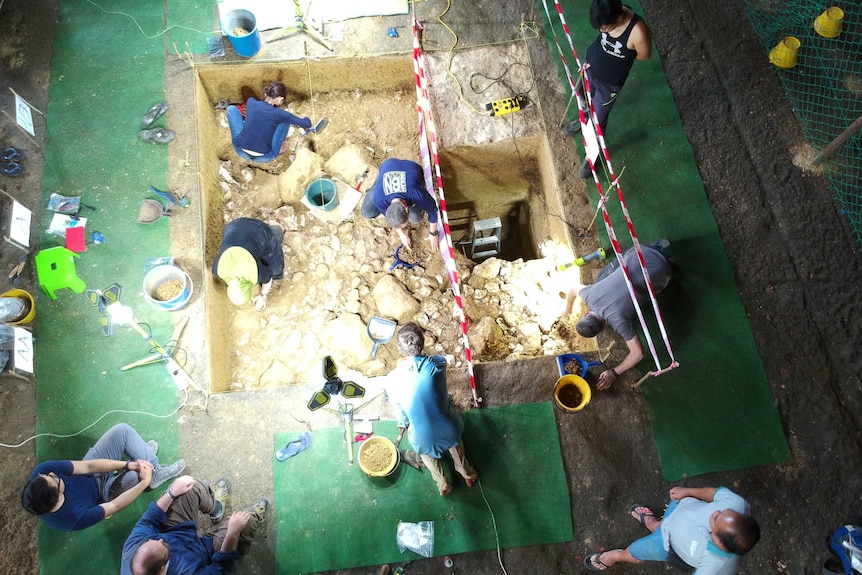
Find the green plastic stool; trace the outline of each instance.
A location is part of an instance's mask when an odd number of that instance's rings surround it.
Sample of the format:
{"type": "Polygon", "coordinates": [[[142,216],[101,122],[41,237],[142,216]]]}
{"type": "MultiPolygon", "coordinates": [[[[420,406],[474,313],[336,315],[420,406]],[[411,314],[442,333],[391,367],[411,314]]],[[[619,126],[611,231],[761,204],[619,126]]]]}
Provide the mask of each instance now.
{"type": "Polygon", "coordinates": [[[77,293],[82,293],[86,288],[86,283],[77,275],[74,258],[79,258],[80,256],[64,247],[58,246],[38,252],[35,257],[35,264],[39,283],[46,295],[52,299],[58,299],[54,292],[59,289],[68,288],[77,293]]]}

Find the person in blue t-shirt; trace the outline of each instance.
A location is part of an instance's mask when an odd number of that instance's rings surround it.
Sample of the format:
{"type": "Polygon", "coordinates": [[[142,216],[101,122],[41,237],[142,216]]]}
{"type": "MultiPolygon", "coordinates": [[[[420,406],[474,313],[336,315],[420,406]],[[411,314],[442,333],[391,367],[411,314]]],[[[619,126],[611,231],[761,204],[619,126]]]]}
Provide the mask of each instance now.
{"type": "Polygon", "coordinates": [[[438,213],[436,199],[430,195],[426,189],[423,169],[418,163],[408,160],[390,158],[381,163],[378,176],[373,186],[367,190],[361,209],[361,215],[370,220],[384,213],[387,223],[395,229],[404,245],[409,249],[411,245],[410,240],[405,231],[407,224],[420,222],[423,217],[423,212],[428,214],[430,244],[432,252],[437,253],[439,246],[438,213]]]}
{"type": "Polygon", "coordinates": [[[95,524],[128,506],[146,489],[154,489],[169,479],[178,475],[184,470],[186,464],[183,458],[168,466],[162,466],[157,456],[158,445],[155,441],[145,442],[133,428],[126,424],[117,424],[105,433],[80,461],[63,460],[43,462],[34,469],[22,491],[21,500],[25,510],[40,517],[47,526],[59,531],[72,531],[84,529],[95,524]],[[124,453],[129,456],[129,460],[122,459],[124,453]]]}
{"type": "Polygon", "coordinates": [[[231,133],[232,144],[236,153],[241,157],[249,161],[260,163],[270,162],[287,149],[288,145],[286,139],[290,125],[295,125],[304,129],[306,134],[319,132],[326,124],[326,119],[322,119],[313,127],[310,118],[301,118],[281,109],[286,97],[286,88],[282,82],[272,82],[264,88],[264,101],[251,97],[246,101],[244,115],[237,106],[229,105],[226,114],[231,133]]]}

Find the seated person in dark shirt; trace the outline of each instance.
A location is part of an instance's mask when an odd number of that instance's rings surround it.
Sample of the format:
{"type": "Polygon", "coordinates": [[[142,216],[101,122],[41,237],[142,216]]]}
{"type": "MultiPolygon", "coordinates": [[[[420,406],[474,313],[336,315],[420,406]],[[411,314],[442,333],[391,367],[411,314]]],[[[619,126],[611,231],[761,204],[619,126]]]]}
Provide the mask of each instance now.
{"type": "Polygon", "coordinates": [[[73,531],[87,528],[130,505],[146,489],[154,489],[169,479],[179,475],[187,464],[181,459],[168,466],[162,466],[156,455],[159,446],[155,441],[145,442],[135,430],[126,424],[117,424],[105,433],[80,461],[45,461],[35,468],[22,492],[21,500],[25,510],[40,517],[50,527],[59,531],[73,531]],[[123,452],[130,456],[129,460],[122,460],[123,452]]]}

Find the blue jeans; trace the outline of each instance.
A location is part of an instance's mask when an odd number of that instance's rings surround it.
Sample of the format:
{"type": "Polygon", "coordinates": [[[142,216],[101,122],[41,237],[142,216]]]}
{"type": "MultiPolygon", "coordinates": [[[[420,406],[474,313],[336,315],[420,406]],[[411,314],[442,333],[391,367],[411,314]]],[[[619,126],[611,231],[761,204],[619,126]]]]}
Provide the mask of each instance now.
{"type": "MultiPolygon", "coordinates": [[[[159,460],[152,450],[135,430],[127,424],[121,423],[110,428],[88,451],[83,460],[106,459],[121,461],[124,453],[134,460],[148,460],[156,470],[159,469],[159,460]]],[[[115,475],[111,472],[100,473],[94,474],[99,486],[101,496],[104,501],[109,501],[139,483],[138,473],[130,471],[120,475],[115,475]]]]}
{"type": "MultiPolygon", "coordinates": [[[[634,558],[643,561],[666,561],[668,557],[668,552],[664,548],[663,540],[661,530],[657,529],[656,531],[647,536],[633,542],[629,547],[629,551],[634,558]]],[[[668,518],[678,505],[679,501],[673,500],[668,505],[663,516],[662,521],[668,518]]]]}
{"type": "Polygon", "coordinates": [[[265,163],[273,161],[279,155],[281,146],[287,136],[288,131],[290,127],[289,123],[281,124],[276,128],[269,153],[259,156],[252,156],[234,143],[235,138],[241,133],[244,127],[244,121],[241,113],[236,106],[231,105],[227,107],[226,115],[231,134],[232,145],[236,153],[242,158],[248,161],[259,163],[265,163]]]}

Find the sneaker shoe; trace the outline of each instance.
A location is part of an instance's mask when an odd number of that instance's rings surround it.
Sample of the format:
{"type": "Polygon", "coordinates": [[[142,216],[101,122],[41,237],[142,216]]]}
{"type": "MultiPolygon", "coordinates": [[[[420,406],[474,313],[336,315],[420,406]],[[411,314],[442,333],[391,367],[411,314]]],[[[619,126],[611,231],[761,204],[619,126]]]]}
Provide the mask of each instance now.
{"type": "Polygon", "coordinates": [[[169,106],[167,102],[163,101],[152,106],[142,119],[142,125],[149,127],[168,110],[169,106]]]}
{"type": "Polygon", "coordinates": [[[169,143],[174,139],[175,133],[171,130],[163,128],[153,128],[155,129],[144,130],[140,132],[140,137],[145,140],[157,143],[169,143]]]}
{"type": "Polygon", "coordinates": [[[588,160],[585,159],[579,170],[578,175],[579,179],[584,180],[589,179],[592,175],[592,171],[588,160]]]}
{"type": "Polygon", "coordinates": [[[148,489],[154,490],[164,483],[169,480],[180,475],[186,467],[186,463],[184,459],[180,459],[170,465],[160,466],[153,474],[152,479],[148,489]]]}
{"type": "Polygon", "coordinates": [[[158,454],[159,446],[158,442],[154,440],[150,440],[145,443],[151,448],[151,449],[156,456],[158,454]]]}
{"type": "Polygon", "coordinates": [[[575,120],[566,124],[562,129],[565,135],[572,137],[580,133],[582,127],[579,120],[575,120]]]}
{"type": "Polygon", "coordinates": [[[260,498],[253,503],[252,507],[253,511],[253,515],[255,516],[259,523],[263,523],[266,517],[269,505],[269,501],[264,498],[260,498]]]}
{"type": "Polygon", "coordinates": [[[210,515],[211,520],[215,523],[220,522],[224,516],[225,510],[225,502],[231,491],[231,486],[230,481],[226,478],[220,478],[213,487],[212,489],[215,500],[215,505],[210,515]]]}

